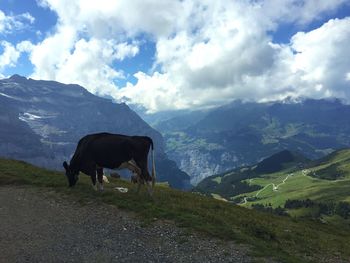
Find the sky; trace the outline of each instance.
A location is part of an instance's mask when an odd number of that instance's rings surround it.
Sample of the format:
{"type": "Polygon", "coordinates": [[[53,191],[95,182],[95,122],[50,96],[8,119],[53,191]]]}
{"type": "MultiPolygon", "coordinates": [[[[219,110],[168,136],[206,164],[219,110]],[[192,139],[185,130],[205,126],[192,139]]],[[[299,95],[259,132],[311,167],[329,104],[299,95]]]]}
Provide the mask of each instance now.
{"type": "Polygon", "coordinates": [[[350,0],[158,0],[0,0],[0,79],[16,74],[32,78],[80,84],[95,95],[112,98],[116,101],[138,106],[149,113],[174,110],[209,108],[222,105],[236,99],[261,102],[303,97],[314,98],[339,98],[350,104],[350,0]]]}

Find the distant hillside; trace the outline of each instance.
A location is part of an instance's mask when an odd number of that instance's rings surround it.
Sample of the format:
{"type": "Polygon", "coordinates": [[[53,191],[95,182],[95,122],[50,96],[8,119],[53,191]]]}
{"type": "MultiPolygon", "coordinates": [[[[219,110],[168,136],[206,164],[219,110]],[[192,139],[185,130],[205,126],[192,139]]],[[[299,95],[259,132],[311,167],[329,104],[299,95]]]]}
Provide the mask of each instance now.
{"type": "Polygon", "coordinates": [[[266,157],[284,149],[288,149],[295,152],[302,152],[308,159],[316,159],[326,155],[337,149],[350,147],[350,106],[343,104],[340,100],[334,99],[320,100],[302,99],[298,101],[288,101],[265,103],[258,103],[237,101],[225,106],[205,112],[190,112],[158,123],[155,127],[161,131],[166,141],[166,151],[171,158],[176,161],[180,168],[188,173],[191,177],[191,181],[195,184],[208,176],[226,171],[241,166],[254,164],[266,157]]]}
{"type": "Polygon", "coordinates": [[[201,181],[194,189],[194,191],[198,191],[209,195],[216,194],[231,201],[236,196],[248,192],[253,192],[261,189],[261,186],[248,183],[250,179],[268,176],[266,175],[284,170],[295,170],[305,166],[310,161],[302,155],[285,150],[284,150],[264,159],[260,162],[254,165],[241,167],[224,173],[208,177],[201,181]]]}
{"type": "Polygon", "coordinates": [[[125,104],[118,104],[106,99],[95,96],[79,85],[67,85],[52,81],[39,81],[15,75],[10,78],[0,80],[0,156],[24,160],[47,168],[62,169],[62,160],[69,160],[74,152],[78,140],[84,135],[103,131],[131,135],[146,135],[151,137],[155,144],[157,175],[157,179],[161,181],[168,181],[174,188],[189,188],[189,176],[177,168],[176,163],[168,158],[164,151],[164,142],[161,134],[152,128],[125,104]]]}
{"type": "MultiPolygon", "coordinates": [[[[350,202],[350,149],[345,149],[334,152],[328,156],[315,161],[307,161],[299,162],[304,159],[298,156],[285,167],[285,163],[275,163],[269,162],[282,154],[280,153],[266,159],[254,166],[245,167],[229,172],[215,176],[208,177],[198,184],[195,190],[209,195],[213,194],[242,205],[249,206],[256,204],[270,204],[274,207],[283,206],[287,200],[304,200],[309,199],[316,202],[350,202]],[[263,164],[267,168],[267,163],[270,163],[273,167],[282,166],[282,169],[272,172],[268,169],[263,172],[256,169],[263,164]],[[239,187],[242,185],[246,187],[239,187]]],[[[283,155],[290,155],[284,153],[283,155]]]]}
{"type": "Polygon", "coordinates": [[[264,159],[260,162],[258,163],[254,169],[254,170],[257,174],[272,173],[277,172],[286,168],[289,166],[297,165],[296,164],[301,166],[308,162],[308,159],[303,156],[299,154],[293,153],[287,150],[284,150],[269,157],[264,159]]]}

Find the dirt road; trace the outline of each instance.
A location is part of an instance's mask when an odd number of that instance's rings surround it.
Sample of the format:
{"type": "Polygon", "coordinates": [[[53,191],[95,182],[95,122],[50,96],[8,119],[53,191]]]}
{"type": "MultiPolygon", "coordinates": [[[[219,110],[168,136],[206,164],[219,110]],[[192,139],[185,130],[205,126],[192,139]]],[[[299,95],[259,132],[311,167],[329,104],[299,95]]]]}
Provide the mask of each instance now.
{"type": "Polygon", "coordinates": [[[68,197],[61,197],[58,193],[26,187],[0,186],[0,262],[8,263],[17,262],[132,262],[251,262],[247,252],[247,248],[238,245],[233,242],[226,242],[202,237],[198,235],[190,234],[169,222],[157,222],[150,226],[145,226],[131,214],[108,205],[99,205],[95,203],[81,204],[68,200],[68,197]]]}

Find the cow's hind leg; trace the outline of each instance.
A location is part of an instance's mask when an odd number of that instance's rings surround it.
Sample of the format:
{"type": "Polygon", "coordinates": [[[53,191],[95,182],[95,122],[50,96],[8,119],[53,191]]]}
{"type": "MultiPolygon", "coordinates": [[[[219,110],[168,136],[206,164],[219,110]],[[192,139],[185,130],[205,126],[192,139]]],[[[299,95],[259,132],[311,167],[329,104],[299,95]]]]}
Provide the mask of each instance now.
{"type": "Polygon", "coordinates": [[[137,175],[137,183],[138,183],[137,187],[136,194],[139,194],[140,189],[142,184],[142,180],[139,175],[138,177],[137,175]]]}
{"type": "Polygon", "coordinates": [[[150,181],[147,181],[146,183],[148,192],[151,197],[153,198],[153,189],[150,181]]]}
{"type": "Polygon", "coordinates": [[[96,169],[97,173],[98,185],[97,183],[98,189],[98,190],[102,191],[104,190],[103,185],[103,168],[101,167],[97,167],[96,169]]]}
{"type": "MultiPolygon", "coordinates": [[[[135,160],[136,163],[139,168],[140,168],[141,172],[140,177],[139,175],[140,180],[139,181],[143,183],[146,183],[147,187],[148,193],[153,200],[153,191],[151,183],[150,185],[151,180],[151,176],[149,174],[147,167],[147,159],[145,160],[135,160]]],[[[138,191],[141,185],[139,182],[138,191]]]]}

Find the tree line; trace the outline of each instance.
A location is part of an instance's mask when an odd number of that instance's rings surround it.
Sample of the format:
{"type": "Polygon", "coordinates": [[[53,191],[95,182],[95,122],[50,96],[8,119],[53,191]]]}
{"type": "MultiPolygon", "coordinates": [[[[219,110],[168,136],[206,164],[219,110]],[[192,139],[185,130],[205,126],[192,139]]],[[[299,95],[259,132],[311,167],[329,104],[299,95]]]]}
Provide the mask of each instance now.
{"type": "Polygon", "coordinates": [[[346,202],[334,202],[330,201],[324,202],[320,202],[314,201],[310,199],[298,200],[292,200],[288,199],[285,203],[283,208],[280,206],[276,208],[273,208],[271,203],[267,204],[253,204],[252,207],[253,209],[278,215],[288,216],[287,209],[310,208],[315,208],[315,212],[314,216],[318,219],[321,215],[325,215],[332,216],[337,215],[345,219],[350,218],[350,203],[346,202]]]}
{"type": "Polygon", "coordinates": [[[306,200],[287,200],[285,203],[284,208],[288,209],[307,208],[316,208],[318,211],[318,216],[325,215],[333,216],[334,215],[338,215],[346,219],[350,218],[350,203],[346,202],[335,202],[331,201],[323,202],[319,202],[308,199],[304,199],[306,200]]]}

